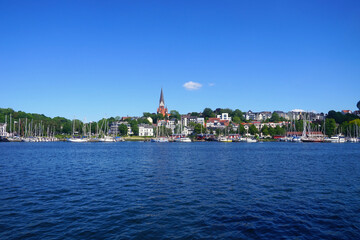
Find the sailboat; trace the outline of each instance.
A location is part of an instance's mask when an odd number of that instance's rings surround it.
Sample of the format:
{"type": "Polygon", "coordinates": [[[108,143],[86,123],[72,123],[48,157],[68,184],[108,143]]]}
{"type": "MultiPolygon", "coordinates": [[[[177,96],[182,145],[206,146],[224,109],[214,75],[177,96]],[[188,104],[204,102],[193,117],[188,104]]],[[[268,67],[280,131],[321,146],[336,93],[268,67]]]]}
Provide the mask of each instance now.
{"type": "Polygon", "coordinates": [[[86,138],[75,138],[75,118],[73,121],[73,131],[72,136],[73,134],[72,138],[67,139],[68,142],[81,143],[86,142],[89,140],[86,138]]]}
{"type": "Polygon", "coordinates": [[[302,142],[324,142],[324,138],[320,136],[316,135],[315,135],[311,132],[310,123],[309,121],[307,125],[307,121],[306,116],[305,114],[303,121],[303,131],[301,139],[302,142]],[[307,131],[308,129],[308,133],[307,131]]]}
{"type": "Polygon", "coordinates": [[[190,138],[182,135],[182,125],[180,121],[180,133],[179,137],[175,138],[174,141],[177,142],[186,142],[184,143],[192,142],[190,138]]]}
{"type": "Polygon", "coordinates": [[[159,134],[159,126],[157,126],[157,133],[156,135],[157,137],[151,139],[150,141],[153,142],[163,143],[164,142],[169,142],[169,141],[168,137],[162,136],[158,136],[162,134],[159,134]]]}
{"type": "Polygon", "coordinates": [[[108,133],[107,125],[108,126],[106,119],[103,121],[104,125],[104,132],[103,130],[104,135],[100,138],[97,140],[100,142],[114,142],[116,141],[114,137],[112,136],[107,135],[106,133],[108,133]]]}

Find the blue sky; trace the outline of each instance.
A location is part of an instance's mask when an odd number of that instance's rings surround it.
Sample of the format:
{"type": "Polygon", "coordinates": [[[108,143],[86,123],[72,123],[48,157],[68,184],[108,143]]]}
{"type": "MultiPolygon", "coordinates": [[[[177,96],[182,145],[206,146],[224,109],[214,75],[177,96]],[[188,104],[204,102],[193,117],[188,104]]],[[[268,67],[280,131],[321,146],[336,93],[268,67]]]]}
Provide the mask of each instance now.
{"type": "Polygon", "coordinates": [[[283,110],[288,111],[296,108],[326,112],[330,110],[354,109],[360,98],[360,1],[157,1],[10,1],[0,0],[0,81],[2,88],[0,107],[9,107],[27,112],[42,113],[51,117],[58,116],[91,120],[97,120],[103,117],[133,115],[138,116],[145,112],[155,112],[158,105],[161,86],[164,90],[165,102],[169,109],[184,112],[201,111],[206,107],[238,108],[243,111],[283,110]],[[188,90],[184,86],[193,86],[202,86],[194,90],[188,90]]]}

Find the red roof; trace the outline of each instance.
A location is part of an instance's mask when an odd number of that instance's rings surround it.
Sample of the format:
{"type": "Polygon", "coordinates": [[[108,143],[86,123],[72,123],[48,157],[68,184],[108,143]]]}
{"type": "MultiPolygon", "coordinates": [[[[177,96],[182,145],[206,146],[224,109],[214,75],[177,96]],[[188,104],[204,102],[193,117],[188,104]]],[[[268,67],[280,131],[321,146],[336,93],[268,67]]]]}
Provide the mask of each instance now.
{"type": "Polygon", "coordinates": [[[220,118],[210,118],[206,121],[209,122],[221,121],[220,120],[220,118]]]}

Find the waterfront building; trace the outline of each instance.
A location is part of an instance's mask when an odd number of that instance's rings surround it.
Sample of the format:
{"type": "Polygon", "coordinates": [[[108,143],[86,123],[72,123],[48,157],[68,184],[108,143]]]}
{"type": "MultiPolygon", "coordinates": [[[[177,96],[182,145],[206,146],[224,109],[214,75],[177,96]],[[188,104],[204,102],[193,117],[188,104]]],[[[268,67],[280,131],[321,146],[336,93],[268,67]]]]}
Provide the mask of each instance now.
{"type": "Polygon", "coordinates": [[[192,134],[194,130],[194,128],[188,127],[183,127],[181,133],[182,135],[187,136],[192,134]]]}
{"type": "Polygon", "coordinates": [[[158,115],[159,113],[163,115],[164,117],[170,115],[168,114],[168,110],[165,106],[164,96],[163,93],[163,89],[161,89],[161,91],[159,103],[159,108],[158,106],[157,111],[158,115]]]}
{"type": "Polygon", "coordinates": [[[110,133],[111,135],[115,135],[119,134],[119,130],[118,130],[120,125],[123,124],[127,126],[128,130],[128,135],[132,135],[133,133],[131,126],[127,121],[114,121],[116,122],[112,122],[110,126],[110,133]]]}
{"type": "Polygon", "coordinates": [[[153,126],[148,124],[140,124],[138,125],[139,129],[139,136],[154,136],[153,126]]]}
{"type": "Polygon", "coordinates": [[[3,137],[7,137],[8,135],[8,133],[6,131],[7,124],[5,123],[0,123],[0,136],[3,137]]]}

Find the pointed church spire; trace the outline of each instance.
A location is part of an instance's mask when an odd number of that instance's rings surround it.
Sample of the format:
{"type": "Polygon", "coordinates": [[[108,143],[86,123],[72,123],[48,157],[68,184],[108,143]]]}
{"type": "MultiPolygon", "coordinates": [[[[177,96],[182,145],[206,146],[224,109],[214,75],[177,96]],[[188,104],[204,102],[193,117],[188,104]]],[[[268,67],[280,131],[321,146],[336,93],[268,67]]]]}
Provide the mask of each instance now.
{"type": "Polygon", "coordinates": [[[165,106],[163,93],[163,89],[161,87],[161,93],[160,97],[159,106],[165,106]]]}

